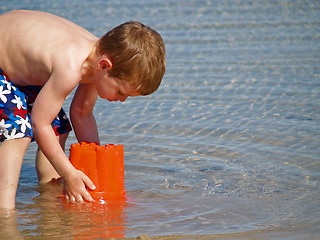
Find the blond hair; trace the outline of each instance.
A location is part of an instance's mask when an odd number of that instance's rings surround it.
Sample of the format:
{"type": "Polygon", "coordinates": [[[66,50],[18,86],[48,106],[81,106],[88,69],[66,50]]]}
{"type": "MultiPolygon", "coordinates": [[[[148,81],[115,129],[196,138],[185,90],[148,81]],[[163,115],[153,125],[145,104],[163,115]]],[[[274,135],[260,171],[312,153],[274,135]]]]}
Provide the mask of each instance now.
{"type": "Polygon", "coordinates": [[[133,21],[121,24],[110,31],[100,38],[97,44],[97,51],[101,56],[105,55],[109,57],[113,65],[109,73],[113,77],[129,81],[136,90],[142,95],[149,95],[158,89],[165,72],[166,63],[165,60],[165,45],[162,38],[159,33],[147,26],[139,22],[133,21]]]}

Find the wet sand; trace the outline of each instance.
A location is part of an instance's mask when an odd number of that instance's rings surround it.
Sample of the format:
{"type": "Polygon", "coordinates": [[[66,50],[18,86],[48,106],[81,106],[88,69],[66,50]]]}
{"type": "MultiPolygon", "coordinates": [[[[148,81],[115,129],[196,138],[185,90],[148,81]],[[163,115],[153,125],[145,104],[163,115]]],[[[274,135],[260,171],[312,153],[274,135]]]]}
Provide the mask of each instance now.
{"type": "Polygon", "coordinates": [[[198,235],[186,235],[182,236],[178,235],[164,236],[157,236],[151,237],[145,234],[141,235],[136,238],[128,238],[126,239],[153,240],[171,240],[169,239],[176,240],[209,240],[213,239],[222,240],[252,240],[273,239],[290,240],[297,239],[312,240],[319,239],[320,235],[319,233],[304,232],[302,228],[299,232],[294,231],[277,229],[278,230],[262,230],[243,232],[230,234],[198,235]]]}

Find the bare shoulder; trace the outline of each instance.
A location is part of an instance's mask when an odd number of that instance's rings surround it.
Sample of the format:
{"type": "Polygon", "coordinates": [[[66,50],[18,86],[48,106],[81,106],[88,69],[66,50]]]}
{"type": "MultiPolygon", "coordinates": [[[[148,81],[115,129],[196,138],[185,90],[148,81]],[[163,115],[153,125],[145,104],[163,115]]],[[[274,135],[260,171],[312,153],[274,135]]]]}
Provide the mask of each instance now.
{"type": "Polygon", "coordinates": [[[48,13],[36,11],[16,10],[0,15],[0,34],[5,37],[0,38],[0,53],[2,57],[0,60],[0,68],[4,68],[4,70],[15,83],[24,85],[39,84],[44,84],[50,77],[52,72],[65,72],[76,76],[75,71],[80,71],[81,66],[91,52],[93,46],[97,40],[95,36],[80,26],[64,18],[48,13]]]}

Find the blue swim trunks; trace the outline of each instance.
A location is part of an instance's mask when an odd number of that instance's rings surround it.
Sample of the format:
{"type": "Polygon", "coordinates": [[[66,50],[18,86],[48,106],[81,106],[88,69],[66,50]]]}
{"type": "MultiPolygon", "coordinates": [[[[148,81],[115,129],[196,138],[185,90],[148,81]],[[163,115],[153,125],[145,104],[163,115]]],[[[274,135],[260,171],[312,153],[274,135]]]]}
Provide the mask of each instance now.
{"type": "MultiPolygon", "coordinates": [[[[0,70],[0,142],[9,139],[15,139],[25,137],[33,137],[30,116],[33,104],[36,98],[42,87],[43,86],[33,86],[19,87],[15,86],[10,82],[1,69],[0,70]]],[[[61,109],[58,115],[51,124],[56,135],[64,134],[71,131],[72,129],[71,125],[63,109],[61,109]]]]}

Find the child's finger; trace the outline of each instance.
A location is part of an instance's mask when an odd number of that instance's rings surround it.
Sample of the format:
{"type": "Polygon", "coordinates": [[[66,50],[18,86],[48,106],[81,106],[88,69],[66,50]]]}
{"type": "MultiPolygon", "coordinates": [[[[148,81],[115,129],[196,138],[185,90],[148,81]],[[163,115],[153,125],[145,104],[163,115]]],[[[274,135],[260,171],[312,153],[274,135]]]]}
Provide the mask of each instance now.
{"type": "Polygon", "coordinates": [[[96,188],[94,184],[89,178],[88,176],[87,178],[86,174],[83,180],[86,186],[91,190],[95,190],[96,188]]]}
{"type": "Polygon", "coordinates": [[[74,196],[70,196],[69,199],[70,204],[71,203],[75,203],[76,201],[74,196]]]}
{"type": "Polygon", "coordinates": [[[94,202],[94,200],[88,191],[85,191],[83,194],[84,201],[85,200],[90,202],[94,202]]]}
{"type": "Polygon", "coordinates": [[[80,203],[80,204],[84,203],[84,201],[81,195],[78,195],[75,199],[76,203],[80,203]]]}

